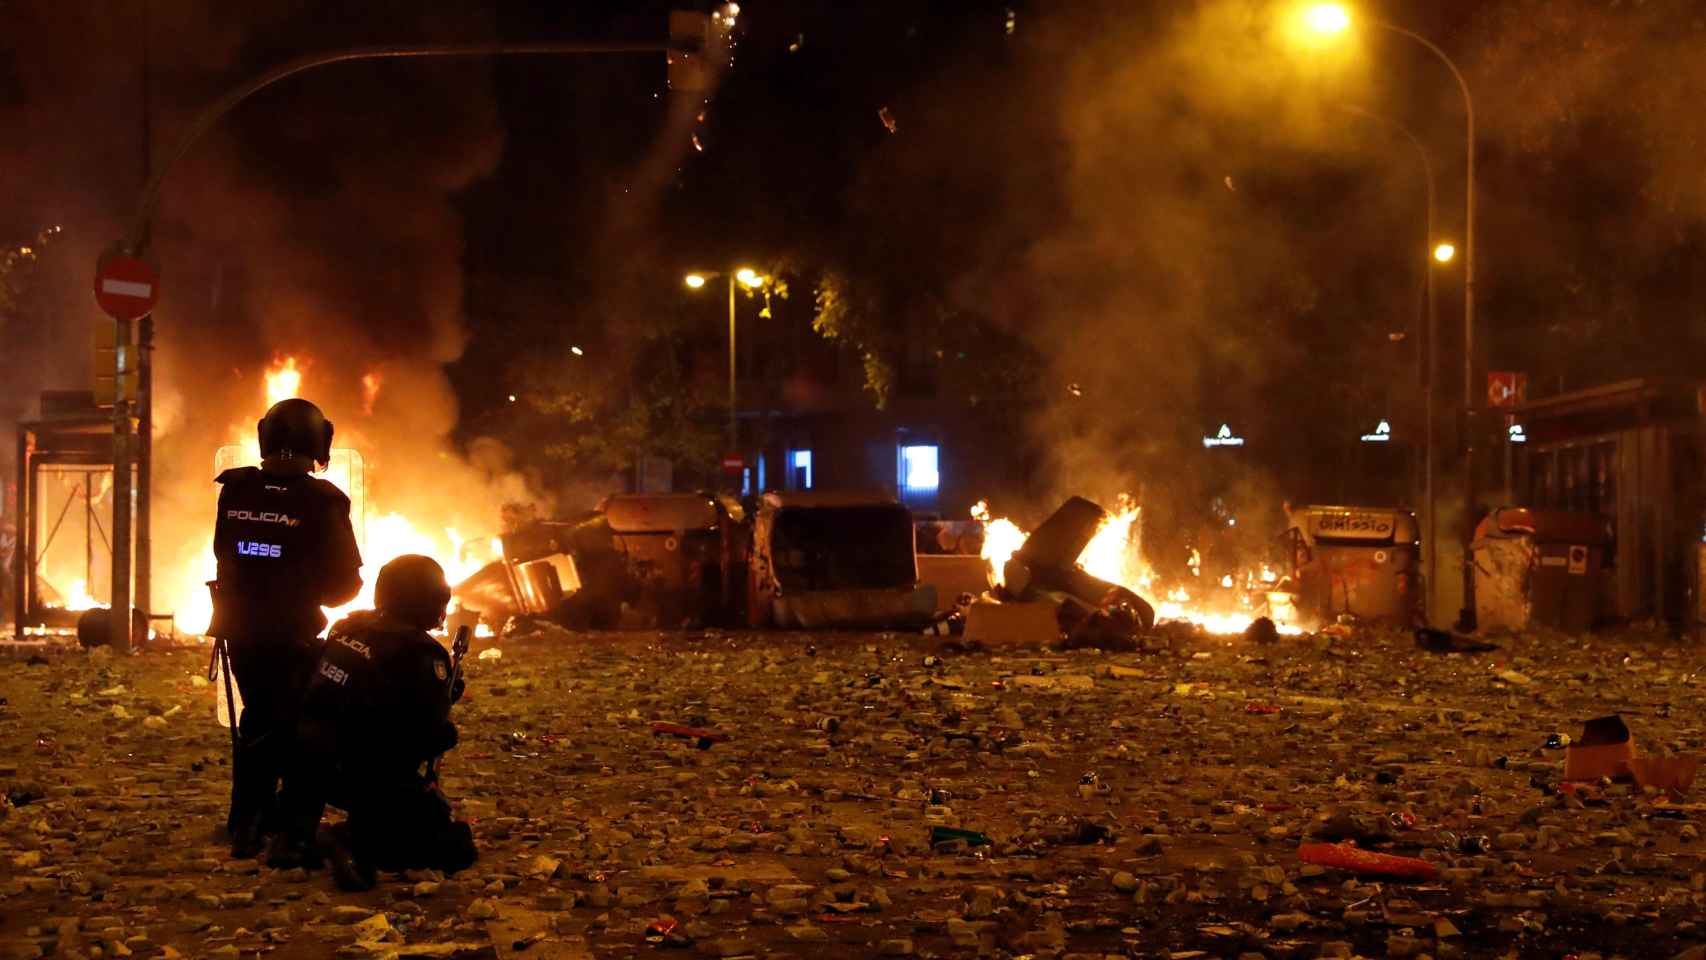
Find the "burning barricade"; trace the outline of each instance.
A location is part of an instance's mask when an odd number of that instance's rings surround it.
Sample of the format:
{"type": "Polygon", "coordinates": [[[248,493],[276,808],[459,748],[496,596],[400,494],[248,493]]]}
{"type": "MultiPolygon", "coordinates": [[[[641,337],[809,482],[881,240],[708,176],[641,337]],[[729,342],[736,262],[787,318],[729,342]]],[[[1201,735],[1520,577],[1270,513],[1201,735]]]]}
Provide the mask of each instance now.
{"type": "Polygon", "coordinates": [[[982,552],[990,570],[991,591],[966,609],[966,633],[968,640],[998,645],[1039,641],[1041,633],[1068,646],[1135,648],[1137,637],[1155,626],[1155,608],[1129,587],[1096,576],[1082,565],[1085,557],[1104,530],[1124,544],[1136,515],[1114,516],[1088,499],[1073,496],[1028,536],[1008,519],[991,520],[982,503],[973,513],[987,525],[982,552]]]}
{"type": "MultiPolygon", "coordinates": [[[[1195,587],[1196,592],[1213,596],[1213,603],[1192,602],[1192,590],[1183,584],[1163,590],[1141,552],[1141,510],[1130,497],[1121,496],[1112,512],[1083,497],[1071,497],[1029,534],[1008,518],[994,517],[981,502],[971,513],[985,527],[981,550],[991,588],[965,605],[964,618],[966,640],[992,646],[1048,644],[1067,647],[1137,649],[1147,636],[1185,634],[1260,635],[1301,632],[1295,624],[1267,620],[1269,590],[1277,576],[1267,567],[1195,587]]],[[[1199,565],[1191,564],[1191,574],[1200,577],[1199,565]]]]}
{"type": "Polygon", "coordinates": [[[936,619],[936,590],[919,584],[911,511],[882,494],[766,493],[751,517],[732,496],[703,494],[612,495],[590,514],[570,521],[538,521],[504,537],[507,556],[488,565],[456,589],[457,602],[497,629],[512,619],[546,619],[571,629],[664,628],[741,625],[801,629],[920,628],[936,619]]]}

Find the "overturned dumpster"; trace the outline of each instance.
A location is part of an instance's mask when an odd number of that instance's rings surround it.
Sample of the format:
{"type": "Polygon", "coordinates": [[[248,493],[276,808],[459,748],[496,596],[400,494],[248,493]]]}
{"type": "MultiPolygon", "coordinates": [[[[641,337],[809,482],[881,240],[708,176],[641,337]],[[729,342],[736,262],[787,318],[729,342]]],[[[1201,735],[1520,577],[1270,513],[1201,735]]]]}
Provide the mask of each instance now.
{"type": "Polygon", "coordinates": [[[912,513],[894,498],[880,494],[811,492],[765,493],[754,517],[748,572],[748,621],[751,625],[801,629],[842,628],[922,627],[936,617],[935,589],[919,586],[912,513]]]}
{"type": "Polygon", "coordinates": [[[1477,624],[1480,628],[1522,630],[1540,626],[1576,633],[1589,631],[1601,617],[1603,595],[1607,590],[1606,569],[1612,538],[1607,520],[1596,514],[1512,507],[1492,511],[1478,524],[1472,549],[1475,566],[1477,624]]]}
{"type": "Polygon", "coordinates": [[[568,555],[560,551],[529,559],[509,555],[487,564],[453,588],[453,597],[459,610],[472,614],[475,621],[482,621],[495,629],[511,618],[519,616],[546,616],[561,608],[566,598],[579,591],[580,581],[575,561],[568,555]]]}
{"type": "Polygon", "coordinates": [[[1118,649],[1134,647],[1138,635],[1154,627],[1156,616],[1153,607],[1129,588],[1098,578],[1078,564],[1086,548],[1109,518],[1106,510],[1083,497],[1071,497],[1046,519],[1002,565],[1001,585],[991,599],[974,603],[967,612],[966,637],[992,646],[1047,642],[1118,649]]]}
{"type": "Polygon", "coordinates": [[[743,506],[730,496],[702,493],[613,495],[604,502],[602,513],[611,535],[611,547],[624,558],[626,575],[634,582],[642,615],[661,627],[735,624],[743,612],[745,596],[743,570],[748,537],[743,506]]]}
{"type": "Polygon", "coordinates": [[[743,508],[729,496],[703,494],[611,495],[595,510],[574,519],[539,521],[505,535],[506,558],[487,566],[457,588],[456,597],[462,608],[480,611],[481,618],[495,627],[514,616],[544,616],[573,629],[668,628],[739,623],[745,600],[744,567],[748,535],[743,508]]]}

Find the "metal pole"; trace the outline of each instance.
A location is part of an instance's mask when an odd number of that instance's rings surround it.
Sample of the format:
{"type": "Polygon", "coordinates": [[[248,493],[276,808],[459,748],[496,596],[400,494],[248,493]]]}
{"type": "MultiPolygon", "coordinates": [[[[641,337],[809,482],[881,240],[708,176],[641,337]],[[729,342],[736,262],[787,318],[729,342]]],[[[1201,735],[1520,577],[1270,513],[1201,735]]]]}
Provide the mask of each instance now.
{"type": "Polygon", "coordinates": [[[1420,43],[1445,64],[1455,80],[1463,98],[1466,115],[1465,263],[1464,312],[1464,374],[1463,393],[1464,415],[1464,515],[1462,527],[1463,565],[1463,625],[1472,625],[1475,610],[1472,541],[1477,520],[1475,459],[1475,356],[1474,352],[1475,218],[1475,123],[1472,97],[1466,81],[1456,64],[1441,48],[1423,36],[1407,29],[1376,19],[1372,23],[1420,43]]]}
{"type": "MultiPolygon", "coordinates": [[[[138,373],[137,500],[135,522],[135,605],[143,613],[145,620],[152,613],[151,598],[152,388],[153,319],[151,314],[139,319],[138,373]]],[[[141,0],[141,28],[139,32],[141,47],[140,84],[141,110],[140,153],[142,178],[145,185],[151,177],[151,122],[148,43],[148,0],[141,0]]]]}
{"type": "Polygon", "coordinates": [[[1353,105],[1342,105],[1345,111],[1387,126],[1404,137],[1416,152],[1424,177],[1426,203],[1424,244],[1421,253],[1424,270],[1425,354],[1425,370],[1422,375],[1424,444],[1423,494],[1424,526],[1424,568],[1427,580],[1426,610],[1432,623],[1433,592],[1437,583],[1437,569],[1435,477],[1436,423],[1435,413],[1437,373],[1437,308],[1435,294],[1435,266],[1432,253],[1435,236],[1436,185],[1431,160],[1423,143],[1408,127],[1390,118],[1353,105]]]}
{"type": "Polygon", "coordinates": [[[83,520],[85,525],[85,593],[93,586],[93,543],[95,520],[92,502],[92,474],[85,473],[83,480],[77,488],[85,500],[85,508],[83,520]]]}
{"type": "Polygon", "coordinates": [[[737,357],[736,348],[737,326],[735,275],[732,271],[727,276],[728,290],[728,344],[729,348],[728,361],[729,371],[728,394],[728,455],[734,455],[738,450],[737,387],[737,357]]]}
{"type": "Polygon", "coordinates": [[[27,608],[27,592],[33,584],[26,580],[26,569],[32,580],[34,575],[33,546],[35,516],[31,500],[30,477],[33,472],[30,463],[31,447],[27,430],[20,426],[17,439],[17,498],[16,509],[12,518],[15,533],[12,559],[14,639],[20,642],[24,639],[24,624],[27,608]]]}
{"type": "Polygon", "coordinates": [[[252,95],[279,81],[315,68],[338,63],[377,59],[586,54],[668,53],[679,49],[666,43],[641,44],[595,43],[564,43],[433,45],[404,45],[355,48],[303,56],[275,67],[229,91],[202,111],[188,126],[145,186],[128,241],[128,253],[138,257],[147,248],[163,182],[174,166],[223,116],[252,95]]]}
{"type": "MultiPolygon", "coordinates": [[[[1426,306],[1426,368],[1424,388],[1425,452],[1424,472],[1425,534],[1425,567],[1427,579],[1427,594],[1424,607],[1430,625],[1434,623],[1434,600],[1439,582],[1437,568],[1437,506],[1435,485],[1437,421],[1436,412],[1438,372],[1438,336],[1435,267],[1431,250],[1424,250],[1427,266],[1425,290],[1426,306]]],[[[1434,243],[1434,192],[1430,173],[1428,215],[1429,244],[1434,243]]]]}
{"type": "Polygon", "coordinates": [[[130,637],[131,583],[131,476],[130,409],[127,376],[130,370],[128,356],[131,351],[129,321],[117,320],[115,332],[115,397],[113,417],[113,525],[110,596],[110,644],[115,651],[128,653],[130,637]]]}
{"type": "Polygon", "coordinates": [[[138,415],[135,535],[135,607],[147,618],[151,613],[151,501],[152,479],[152,378],[153,320],[151,313],[139,320],[139,341],[137,349],[139,406],[138,415]]]}

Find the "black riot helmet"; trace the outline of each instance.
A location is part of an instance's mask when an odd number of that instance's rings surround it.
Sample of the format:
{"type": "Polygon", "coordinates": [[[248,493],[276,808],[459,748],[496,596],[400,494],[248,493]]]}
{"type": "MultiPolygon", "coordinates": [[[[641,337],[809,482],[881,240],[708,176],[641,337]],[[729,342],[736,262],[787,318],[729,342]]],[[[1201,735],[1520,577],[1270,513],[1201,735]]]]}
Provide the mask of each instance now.
{"type": "Polygon", "coordinates": [[[257,424],[259,445],[263,461],[278,458],[307,458],[322,468],[329,464],[334,427],[315,404],[304,399],[290,398],[274,404],[257,424]]]}
{"type": "Polygon", "coordinates": [[[403,555],[388,562],[380,570],[375,588],[375,603],[381,613],[424,630],[434,629],[443,622],[452,593],[444,572],[438,563],[429,557],[421,555],[403,555]]]}

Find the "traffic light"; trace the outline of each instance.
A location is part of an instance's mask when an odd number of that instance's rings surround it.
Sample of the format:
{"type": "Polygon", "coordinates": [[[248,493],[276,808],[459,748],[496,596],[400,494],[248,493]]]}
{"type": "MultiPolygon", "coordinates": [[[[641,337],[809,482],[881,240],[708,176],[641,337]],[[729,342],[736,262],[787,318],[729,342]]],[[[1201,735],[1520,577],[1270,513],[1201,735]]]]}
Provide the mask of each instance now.
{"type": "Polygon", "coordinates": [[[121,344],[118,335],[118,323],[103,319],[94,323],[93,352],[93,392],[96,406],[112,407],[120,395],[119,384],[123,384],[122,397],[133,402],[139,395],[139,374],[131,322],[123,323],[125,335],[121,344]],[[122,381],[118,373],[120,369],[124,370],[122,381]]]}

